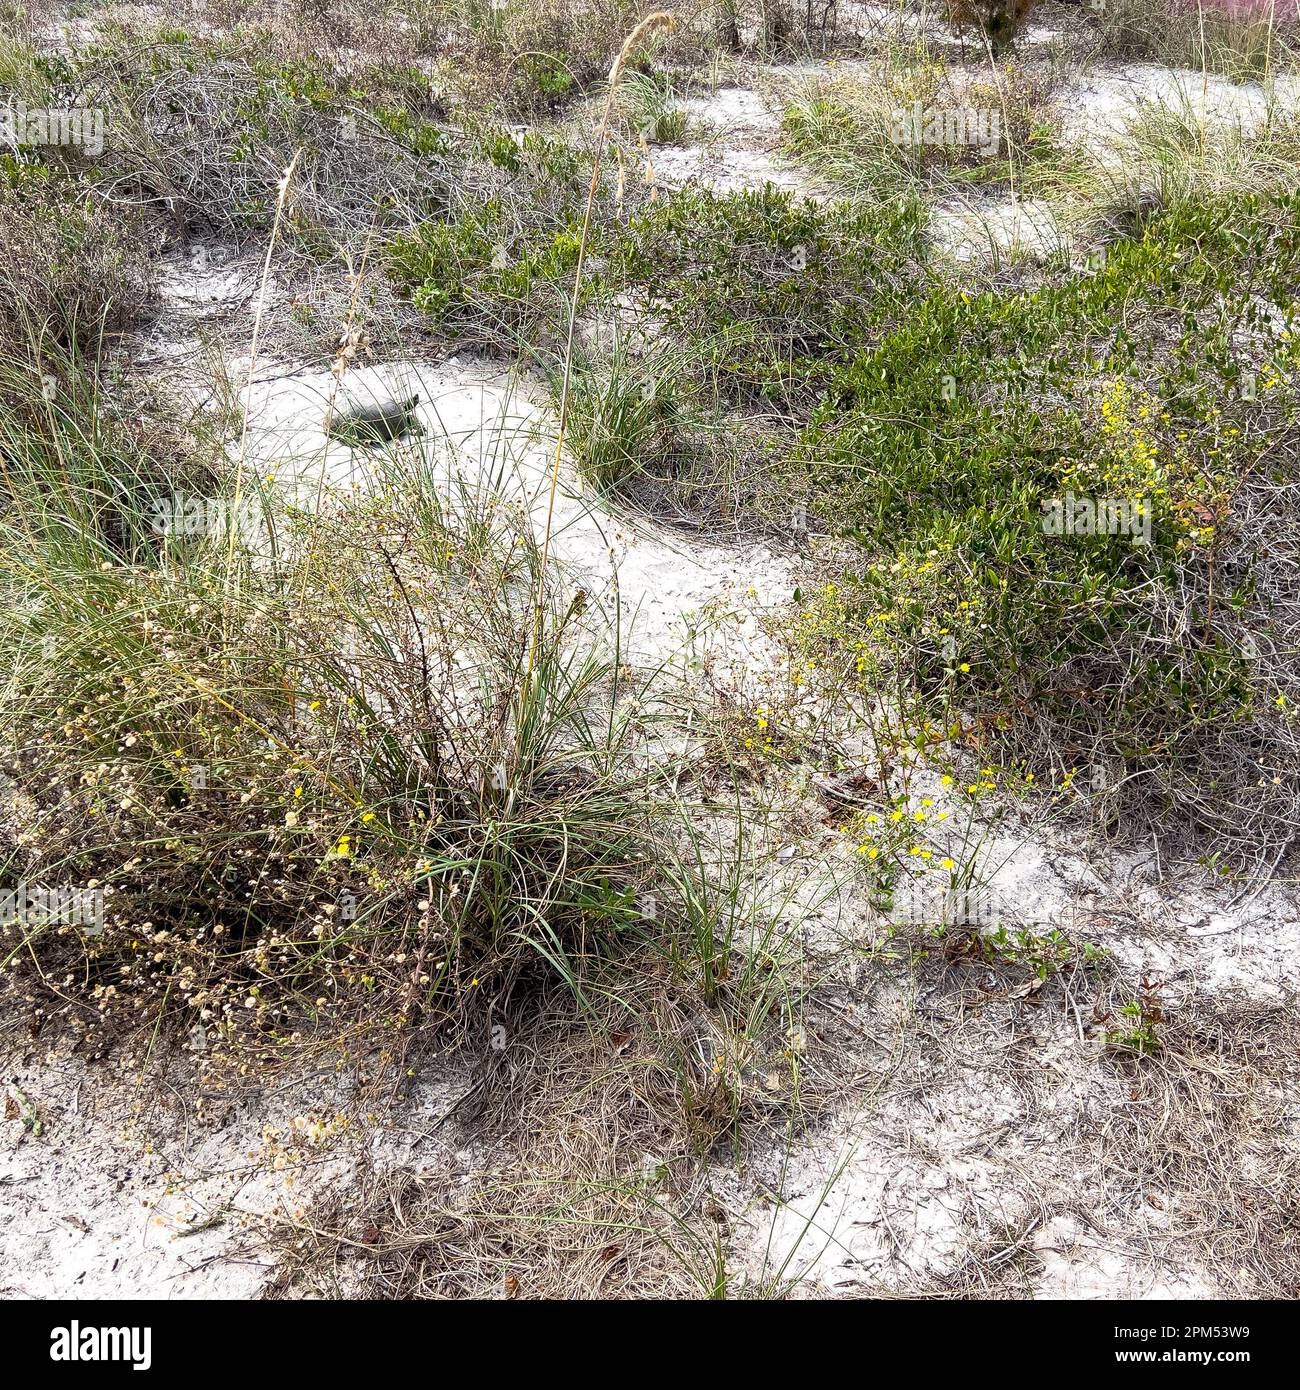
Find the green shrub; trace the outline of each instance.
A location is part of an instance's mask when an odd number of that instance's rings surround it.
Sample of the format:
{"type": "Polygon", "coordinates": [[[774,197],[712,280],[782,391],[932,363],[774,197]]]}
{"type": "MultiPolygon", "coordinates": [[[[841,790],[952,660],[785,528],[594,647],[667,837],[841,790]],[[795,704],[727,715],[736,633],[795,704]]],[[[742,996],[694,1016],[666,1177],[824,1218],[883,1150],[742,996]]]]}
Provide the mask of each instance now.
{"type": "Polygon", "coordinates": [[[692,192],[679,193],[635,216],[609,254],[608,282],[630,294],[646,315],[662,319],[669,332],[685,340],[716,381],[721,396],[745,402],[806,400],[828,381],[836,363],[896,309],[904,287],[915,282],[920,243],[920,213],[914,202],[862,211],[822,208],[771,187],[724,196],[692,192]]]}
{"type": "Polygon", "coordinates": [[[415,305],[448,332],[474,343],[505,346],[530,337],[540,325],[558,326],[563,317],[565,293],[572,280],[578,253],[580,223],[576,218],[551,231],[530,232],[512,225],[500,200],[494,200],[450,223],[427,223],[412,233],[396,238],[389,250],[389,263],[398,282],[412,292],[415,305]]]}
{"type": "Polygon", "coordinates": [[[1246,855],[1278,835],[1277,797],[1289,806],[1296,789],[1273,783],[1295,748],[1294,666],[1282,655],[1300,630],[1283,575],[1296,511],[1287,491],[1299,479],[1295,450],[1277,446],[1300,422],[1297,341],[1284,330],[1260,334],[1270,314],[1293,324],[1300,276],[1300,198],[1236,198],[1208,208],[1183,208],[1152,221],[1139,241],[1116,244],[1099,272],[1027,291],[973,295],[941,282],[882,340],[840,371],[802,446],[828,522],[850,547],[833,599],[804,606],[807,656],[868,690],[883,680],[921,708],[913,732],[921,744],[955,735],[1062,776],[1082,773],[1129,811],[1180,816],[1233,842],[1246,855]],[[1052,500],[1071,497],[1141,502],[1150,519],[1151,545],[1124,534],[1047,534],[1044,519],[1052,500]]]}

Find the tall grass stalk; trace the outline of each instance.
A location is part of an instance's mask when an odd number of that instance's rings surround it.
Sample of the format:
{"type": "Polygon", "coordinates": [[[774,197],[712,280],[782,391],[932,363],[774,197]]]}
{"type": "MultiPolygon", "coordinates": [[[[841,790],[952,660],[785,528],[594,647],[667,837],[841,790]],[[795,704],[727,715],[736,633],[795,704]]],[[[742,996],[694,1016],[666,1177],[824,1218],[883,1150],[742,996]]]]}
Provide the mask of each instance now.
{"type": "MultiPolygon", "coordinates": [[[[264,260],[255,313],[234,484],[234,515],[239,516],[246,461],[252,396],[273,258],[280,235],[293,177],[303,152],[301,146],[295,153],[280,178],[273,222],[264,260]]],[[[225,590],[229,592],[230,575],[234,562],[235,528],[231,526],[228,545],[225,590]]]]}
{"type": "Polygon", "coordinates": [[[627,36],[610,70],[607,92],[597,137],[591,177],[586,201],[574,275],[572,297],[569,311],[556,443],[549,481],[548,498],[540,557],[541,566],[537,601],[524,676],[525,689],[532,680],[544,608],[544,595],[542,591],[550,549],[555,502],[565,440],[577,318],[593,209],[600,178],[603,156],[622,71],[639,44],[657,30],[671,30],[675,22],[672,14],[660,11],[647,16],[627,36]]]}

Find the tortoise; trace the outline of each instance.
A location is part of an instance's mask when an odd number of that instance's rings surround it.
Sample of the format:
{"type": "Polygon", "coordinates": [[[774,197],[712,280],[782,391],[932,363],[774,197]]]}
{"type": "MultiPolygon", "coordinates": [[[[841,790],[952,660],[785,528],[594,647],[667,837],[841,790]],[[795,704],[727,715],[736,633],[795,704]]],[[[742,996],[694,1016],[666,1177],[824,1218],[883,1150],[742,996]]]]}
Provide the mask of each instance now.
{"type": "Polygon", "coordinates": [[[422,433],[421,427],[414,413],[420,401],[417,394],[404,399],[389,398],[329,413],[326,417],[325,430],[328,436],[352,447],[370,447],[397,439],[409,433],[422,433]]]}

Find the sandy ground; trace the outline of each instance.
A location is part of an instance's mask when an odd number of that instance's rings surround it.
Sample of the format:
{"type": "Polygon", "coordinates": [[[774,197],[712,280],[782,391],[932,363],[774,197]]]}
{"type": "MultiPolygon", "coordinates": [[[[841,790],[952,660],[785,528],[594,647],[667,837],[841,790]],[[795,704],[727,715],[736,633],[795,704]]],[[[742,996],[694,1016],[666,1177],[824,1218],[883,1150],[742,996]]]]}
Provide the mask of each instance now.
{"type": "MultiPolygon", "coordinates": [[[[780,117],[782,92],[831,76],[846,82],[868,65],[862,60],[830,60],[800,64],[766,65],[721,84],[712,95],[677,102],[688,119],[688,135],[683,144],[653,146],[649,156],[651,181],[665,189],[695,185],[723,192],[758,189],[768,184],[820,201],[829,195],[813,176],[781,152],[780,117]]],[[[1145,110],[1158,106],[1185,115],[1194,125],[1238,131],[1250,138],[1273,113],[1294,111],[1300,102],[1300,79],[1284,73],[1266,88],[1259,82],[1233,82],[1216,74],[1137,63],[1099,63],[1074,73],[1053,95],[1059,135],[1104,163],[1117,163],[1128,124],[1145,110]]],[[[1027,259],[1041,261],[1054,253],[1074,250],[1068,227],[1062,227],[1045,201],[1017,196],[973,196],[939,202],[932,211],[930,234],[936,250],[960,262],[1027,259]]],[[[1029,62],[1040,61],[1064,35],[1054,25],[1031,25],[1019,50],[1029,62]]],[[[872,13],[862,28],[882,18],[872,13]]],[[[864,6],[852,10],[875,11],[878,7],[864,6]]]]}
{"type": "MultiPolygon", "coordinates": [[[[1214,1218],[1182,1180],[1149,1170],[1112,1131],[1128,1109],[1152,1151],[1177,1146],[1188,1116],[1141,1112],[1129,1074],[1108,1055],[1096,1019],[1094,988],[1082,979],[1045,993],[1030,975],[1017,984],[977,964],[946,970],[919,968],[910,978],[872,963],[883,927],[850,876],[808,924],[812,954],[835,962],[847,1029],[868,1039],[856,1098],[810,1141],[769,1155],[765,1172],[769,1201],[740,1200],[739,1230],[748,1238],[749,1269],[803,1277],[806,1289],[998,1292],[1045,1298],[1181,1298],[1249,1296],[1250,1276],[1228,1259],[1208,1269],[1202,1240],[1186,1231],[1214,1218]]],[[[1044,931],[1054,928],[1107,949],[1129,977],[1154,981],[1170,1012],[1213,1033],[1221,1019],[1288,1016],[1300,989],[1300,904],[1293,884],[1278,884],[1260,893],[1212,883],[1198,868],[1169,873],[1153,856],[1117,855],[1102,845],[1043,829],[1026,836],[993,833],[988,845],[989,897],[1006,920],[1044,931]]],[[[1231,1152],[1227,1193],[1258,1164],[1278,1176],[1271,1195],[1281,1209],[1295,1196],[1293,1164],[1300,1113],[1284,1081],[1225,1077],[1222,1052],[1209,1045],[1203,1058],[1187,1052],[1205,1122],[1231,1152]],[[1232,1119],[1237,1088],[1255,1085],[1264,1121],[1236,1132],[1232,1119]]],[[[1243,1242],[1225,1234],[1222,1247],[1240,1251],[1243,1242]]],[[[808,869],[823,873],[832,853],[808,869]]]]}
{"type": "MultiPolygon", "coordinates": [[[[747,546],[744,553],[663,528],[646,519],[609,511],[589,492],[566,463],[562,466],[552,524],[552,555],[589,594],[630,625],[629,653],[647,666],[671,658],[712,612],[733,610],[743,598],[770,605],[787,599],[795,586],[788,563],[764,545],[747,546]]],[[[445,479],[449,495],[465,487],[527,510],[539,540],[544,533],[554,451],[554,423],[528,384],[512,380],[497,364],[454,356],[443,363],[396,362],[364,367],[347,374],[338,407],[419,396],[416,414],[423,434],[396,447],[421,451],[445,479]]],[[[264,369],[251,393],[247,455],[249,464],[277,481],[298,505],[311,506],[319,493],[364,489],[369,481],[368,450],[354,451],[324,437],[322,422],[336,387],[329,373],[309,372],[270,376],[264,369]]],[[[753,618],[743,619],[734,635],[758,657],[762,639],[753,618]]]]}
{"type": "Polygon", "coordinates": [[[398,1108],[329,1070],[301,1076],[232,1101],[199,1085],[180,1058],[161,1080],[157,1067],[143,1077],[106,1078],[104,1065],[64,1051],[50,1054],[35,1049],[6,1056],[7,1116],[0,1130],[0,1298],[244,1299],[267,1293],[279,1271],[285,1237],[312,1236],[312,1212],[329,1194],[349,1192],[359,1181],[402,1168],[430,1166],[443,1175],[472,1171],[479,1160],[445,1121],[473,1084],[468,1064],[444,1059],[416,1074],[398,1108]]]}

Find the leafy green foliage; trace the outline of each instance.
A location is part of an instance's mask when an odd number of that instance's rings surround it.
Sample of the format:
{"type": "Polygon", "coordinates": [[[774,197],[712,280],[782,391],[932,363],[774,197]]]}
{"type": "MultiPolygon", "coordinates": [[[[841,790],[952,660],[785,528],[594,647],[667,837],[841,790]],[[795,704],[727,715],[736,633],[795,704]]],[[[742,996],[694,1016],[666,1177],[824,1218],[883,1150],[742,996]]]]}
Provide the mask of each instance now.
{"type": "Polygon", "coordinates": [[[806,399],[830,379],[831,370],[893,306],[901,285],[914,281],[920,232],[919,211],[912,202],[868,211],[827,210],[771,187],[725,196],[688,192],[671,198],[634,218],[611,256],[610,280],[631,292],[673,332],[691,342],[716,376],[721,392],[743,401],[806,399]]]}
{"type": "Polygon", "coordinates": [[[841,637],[869,640],[902,682],[950,715],[959,707],[975,714],[981,731],[1017,745],[1028,714],[1050,731],[1052,754],[1067,766],[1095,754],[1121,758],[1128,771],[1187,758],[1187,773],[1198,764],[1195,749],[1227,726],[1251,730],[1273,688],[1257,689],[1239,615],[1254,602],[1249,542],[1234,523],[1240,489],[1264,461],[1292,477],[1296,460],[1270,450],[1275,430],[1295,427],[1300,411],[1289,375],[1300,364],[1293,336],[1258,336],[1265,320],[1292,322],[1300,271],[1300,199],[1240,197],[1199,209],[1184,207],[1151,223],[1139,240],[1114,245],[1101,269],[1022,292],[973,294],[939,282],[892,330],[838,373],[802,446],[806,464],[823,493],[823,511],[858,549],[841,637]],[[1069,494],[1141,502],[1150,516],[1150,545],[1131,534],[1048,534],[1043,509],[1069,494]],[[1243,393],[1242,335],[1258,340],[1257,392],[1243,393]]]}

